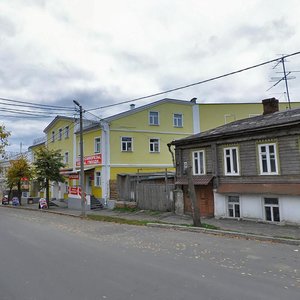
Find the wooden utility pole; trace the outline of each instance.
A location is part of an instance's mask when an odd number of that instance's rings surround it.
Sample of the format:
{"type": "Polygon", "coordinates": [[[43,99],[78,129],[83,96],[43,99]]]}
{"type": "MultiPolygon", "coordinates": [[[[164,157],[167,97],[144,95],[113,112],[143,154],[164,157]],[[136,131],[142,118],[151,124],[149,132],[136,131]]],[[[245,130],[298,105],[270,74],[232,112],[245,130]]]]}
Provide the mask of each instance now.
{"type": "Polygon", "coordinates": [[[193,182],[192,173],[192,168],[190,165],[187,169],[188,180],[188,184],[189,196],[191,203],[192,211],[193,225],[196,227],[201,227],[200,210],[198,207],[198,205],[196,197],[195,187],[193,182]]]}

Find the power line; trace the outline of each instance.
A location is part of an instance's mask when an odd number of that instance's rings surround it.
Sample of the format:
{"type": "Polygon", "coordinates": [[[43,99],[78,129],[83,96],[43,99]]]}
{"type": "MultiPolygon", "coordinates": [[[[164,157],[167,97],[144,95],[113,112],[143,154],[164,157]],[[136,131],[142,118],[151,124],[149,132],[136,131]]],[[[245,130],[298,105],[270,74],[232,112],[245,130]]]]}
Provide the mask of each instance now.
{"type": "MultiPolygon", "coordinates": [[[[95,108],[89,109],[86,111],[91,111],[106,108],[115,106],[123,104],[137,101],[157,96],[176,91],[187,88],[205,83],[219,79],[233,75],[239,73],[252,69],[277,61],[278,61],[278,58],[270,60],[258,64],[235,71],[221,75],[204,80],[200,81],[190,84],[171,89],[161,92],[156,93],[149,95],[133,99],[117,103],[99,107],[95,108]]],[[[285,58],[300,54],[300,51],[294,53],[283,56],[282,58],[285,58]]]]}
{"type": "Polygon", "coordinates": [[[0,100],[4,100],[4,101],[17,103],[26,104],[40,108],[42,107],[49,108],[55,108],[59,109],[70,110],[74,111],[75,110],[71,107],[63,106],[47,105],[43,104],[38,104],[31,102],[22,101],[13,99],[5,98],[0,97],[0,100]]]}

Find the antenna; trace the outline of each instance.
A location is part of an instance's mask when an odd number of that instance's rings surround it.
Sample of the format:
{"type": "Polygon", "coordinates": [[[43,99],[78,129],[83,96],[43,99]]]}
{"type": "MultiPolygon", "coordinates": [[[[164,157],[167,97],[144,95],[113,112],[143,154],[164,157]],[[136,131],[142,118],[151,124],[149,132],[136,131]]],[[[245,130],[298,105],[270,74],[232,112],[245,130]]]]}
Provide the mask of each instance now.
{"type": "Polygon", "coordinates": [[[289,108],[290,109],[291,109],[290,98],[289,93],[288,82],[286,81],[297,78],[294,76],[289,76],[291,73],[296,72],[300,72],[298,71],[286,71],[285,63],[285,59],[283,53],[282,56],[276,63],[273,68],[274,70],[279,64],[283,64],[282,65],[283,72],[275,72],[278,73],[283,73],[283,76],[281,77],[271,77],[271,82],[272,82],[276,81],[277,82],[268,89],[265,91],[268,91],[274,87],[282,81],[286,82],[285,83],[286,92],[285,93],[287,97],[289,108]]]}

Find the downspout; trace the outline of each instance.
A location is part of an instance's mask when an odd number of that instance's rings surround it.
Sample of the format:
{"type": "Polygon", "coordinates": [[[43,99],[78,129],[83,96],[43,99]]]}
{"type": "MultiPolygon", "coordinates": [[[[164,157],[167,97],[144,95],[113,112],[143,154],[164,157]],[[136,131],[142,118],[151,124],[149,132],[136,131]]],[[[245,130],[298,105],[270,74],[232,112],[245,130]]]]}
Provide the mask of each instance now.
{"type": "Polygon", "coordinates": [[[101,176],[102,190],[102,196],[104,199],[104,204],[106,207],[110,196],[110,190],[109,186],[110,176],[110,137],[109,124],[106,122],[102,121],[101,123],[102,133],[102,141],[103,139],[102,148],[102,154],[103,152],[102,159],[103,159],[102,166],[103,176],[101,176]]]}

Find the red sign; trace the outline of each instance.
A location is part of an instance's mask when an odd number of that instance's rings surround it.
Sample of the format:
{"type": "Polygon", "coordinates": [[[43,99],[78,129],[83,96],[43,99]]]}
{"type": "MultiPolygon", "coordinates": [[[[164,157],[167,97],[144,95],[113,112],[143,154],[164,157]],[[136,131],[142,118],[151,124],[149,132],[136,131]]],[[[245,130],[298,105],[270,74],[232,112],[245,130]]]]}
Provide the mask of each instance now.
{"type": "Polygon", "coordinates": [[[69,177],[69,179],[74,179],[78,180],[79,178],[79,174],[70,174],[69,177]]]}
{"type": "MultiPolygon", "coordinates": [[[[69,187],[68,189],[68,193],[72,195],[76,195],[81,197],[81,188],[79,187],[69,187]]],[[[86,194],[85,192],[85,196],[86,198],[86,194]]]]}
{"type": "MultiPolygon", "coordinates": [[[[84,165],[90,165],[101,164],[102,162],[102,155],[100,154],[95,154],[97,155],[85,156],[84,159],[84,165]]],[[[80,166],[80,159],[76,161],[76,166],[80,166]]]]}
{"type": "Polygon", "coordinates": [[[78,195],[79,191],[79,188],[77,187],[69,187],[69,194],[76,195],[78,195]]]}

